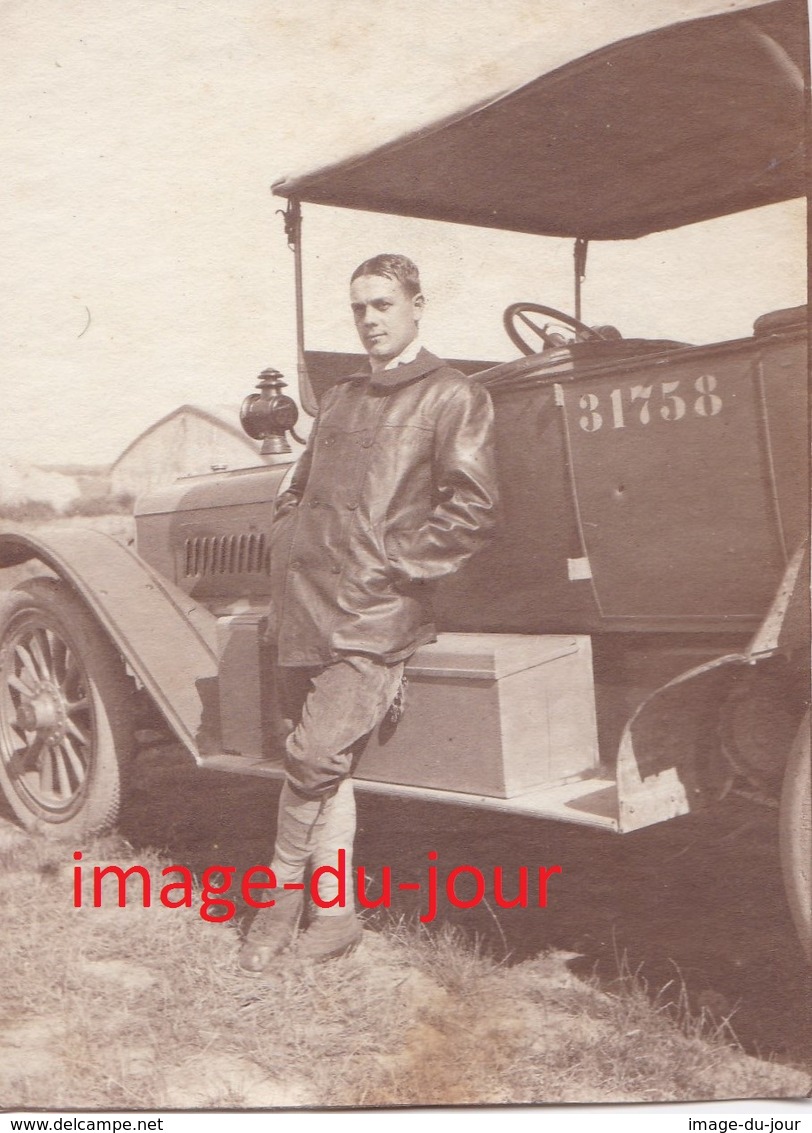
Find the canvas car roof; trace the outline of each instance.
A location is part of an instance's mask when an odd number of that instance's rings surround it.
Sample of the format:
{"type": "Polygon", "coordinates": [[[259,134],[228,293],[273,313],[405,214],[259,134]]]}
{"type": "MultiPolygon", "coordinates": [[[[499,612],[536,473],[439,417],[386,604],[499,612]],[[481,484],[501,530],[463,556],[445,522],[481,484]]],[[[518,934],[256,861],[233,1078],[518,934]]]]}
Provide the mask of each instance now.
{"type": "MultiPolygon", "coordinates": [[[[726,0],[647,0],[642,4],[612,6],[627,9],[614,29],[632,33],[597,45],[593,34],[588,53],[561,60],[561,48],[544,44],[527,79],[527,59],[515,60],[524,77],[483,95],[440,120],[329,166],[274,183],[276,194],[315,203],[547,235],[603,239],[630,238],[804,195],[805,188],[804,123],[807,59],[806,4],[801,0],[726,0]]],[[[607,0],[596,0],[606,14],[607,0]]]]}

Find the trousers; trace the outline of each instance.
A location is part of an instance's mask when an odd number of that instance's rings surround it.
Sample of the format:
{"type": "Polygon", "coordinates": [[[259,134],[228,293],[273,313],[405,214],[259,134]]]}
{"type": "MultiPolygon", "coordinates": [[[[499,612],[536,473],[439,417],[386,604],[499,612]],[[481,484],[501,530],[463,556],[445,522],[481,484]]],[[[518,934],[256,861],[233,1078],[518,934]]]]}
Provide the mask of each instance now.
{"type": "Polygon", "coordinates": [[[285,761],[287,780],[294,789],[304,797],[318,798],[334,793],[343,779],[348,776],[369,735],[380,722],[395,699],[403,676],[405,661],[387,663],[375,657],[359,654],[346,654],[332,664],[318,668],[281,668],[279,672],[283,711],[295,724],[286,741],[285,761]]]}
{"type": "Polygon", "coordinates": [[[331,875],[326,876],[320,890],[322,905],[317,912],[327,915],[345,912],[341,906],[329,904],[340,890],[353,894],[352,856],[356,825],[354,795],[350,773],[369,735],[382,720],[397,696],[406,662],[387,663],[368,655],[348,654],[331,664],[320,668],[280,668],[277,679],[284,715],[294,723],[285,745],[286,780],[280,795],[275,846],[271,866],[279,885],[302,883],[308,867],[335,866],[339,858],[338,850],[344,850],[344,883],[331,875]]]}

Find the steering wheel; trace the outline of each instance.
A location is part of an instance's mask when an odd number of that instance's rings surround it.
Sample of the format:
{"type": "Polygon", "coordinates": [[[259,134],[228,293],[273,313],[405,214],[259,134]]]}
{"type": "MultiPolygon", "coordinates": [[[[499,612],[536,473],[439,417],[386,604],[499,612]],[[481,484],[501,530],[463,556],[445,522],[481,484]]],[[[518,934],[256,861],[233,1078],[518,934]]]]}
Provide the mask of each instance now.
{"type": "Polygon", "coordinates": [[[550,324],[539,325],[528,317],[530,313],[544,315],[558,324],[572,328],[576,333],[578,341],[602,341],[603,335],[574,317],[550,307],[530,302],[517,302],[507,307],[503,316],[504,327],[513,344],[527,356],[538,352],[524,340],[518,328],[518,322],[524,323],[542,342],[546,348],[555,348],[567,344],[561,336],[550,332],[550,324]]]}

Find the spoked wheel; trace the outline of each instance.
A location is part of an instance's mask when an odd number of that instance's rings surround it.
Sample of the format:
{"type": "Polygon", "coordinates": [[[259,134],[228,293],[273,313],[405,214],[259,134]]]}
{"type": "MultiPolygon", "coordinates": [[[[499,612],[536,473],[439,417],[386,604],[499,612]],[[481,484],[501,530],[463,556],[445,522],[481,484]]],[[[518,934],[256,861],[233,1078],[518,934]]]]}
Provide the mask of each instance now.
{"type": "Polygon", "coordinates": [[[4,595],[0,605],[0,786],[21,823],[28,828],[59,836],[90,833],[109,827],[117,817],[120,792],[120,766],[132,750],[131,685],[118,654],[79,599],[61,582],[37,578],[4,595]]]}
{"type": "Polygon", "coordinates": [[[788,901],[800,940],[808,961],[812,964],[812,769],[810,765],[810,719],[808,713],[799,729],[789,757],[785,773],[780,806],[780,845],[785,887],[788,901]]]}

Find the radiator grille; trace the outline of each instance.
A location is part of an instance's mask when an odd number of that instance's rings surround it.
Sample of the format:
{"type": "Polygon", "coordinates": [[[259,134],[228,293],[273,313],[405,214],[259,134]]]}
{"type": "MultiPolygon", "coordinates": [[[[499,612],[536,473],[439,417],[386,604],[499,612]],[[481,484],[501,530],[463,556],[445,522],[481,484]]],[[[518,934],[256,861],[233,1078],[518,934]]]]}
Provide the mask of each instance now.
{"type": "Polygon", "coordinates": [[[266,536],[262,534],[247,534],[195,537],[185,540],[184,574],[188,577],[223,574],[269,573],[270,559],[266,536]]]}

